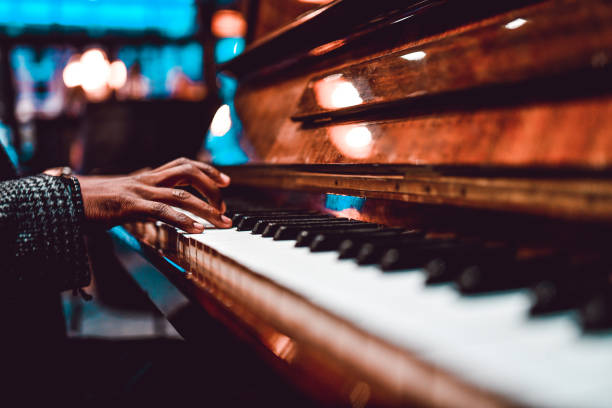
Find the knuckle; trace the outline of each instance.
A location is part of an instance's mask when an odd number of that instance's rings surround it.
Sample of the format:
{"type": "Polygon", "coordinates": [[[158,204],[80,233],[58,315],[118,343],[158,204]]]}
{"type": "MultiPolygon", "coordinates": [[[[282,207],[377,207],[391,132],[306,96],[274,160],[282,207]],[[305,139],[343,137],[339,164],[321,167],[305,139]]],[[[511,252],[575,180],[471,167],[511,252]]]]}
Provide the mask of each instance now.
{"type": "Polygon", "coordinates": [[[208,164],[204,164],[205,171],[209,174],[213,176],[218,177],[220,174],[219,170],[212,166],[208,164]]]}
{"type": "Polygon", "coordinates": [[[181,213],[180,212],[177,216],[177,222],[178,222],[182,225],[191,225],[192,223],[191,219],[187,216],[181,213]]]}
{"type": "Polygon", "coordinates": [[[190,163],[183,163],[180,168],[182,173],[188,174],[192,174],[194,173],[196,169],[194,165],[190,163]]]}
{"type": "Polygon", "coordinates": [[[191,196],[192,195],[188,192],[184,190],[180,189],[173,189],[172,192],[173,197],[174,197],[181,200],[186,200],[190,198],[191,196]]]}
{"type": "Polygon", "coordinates": [[[154,203],[151,210],[153,214],[154,215],[160,217],[167,215],[169,211],[169,206],[163,203],[155,202],[157,203],[154,203]]]}
{"type": "Polygon", "coordinates": [[[184,164],[189,163],[189,159],[188,159],[185,157],[181,157],[176,160],[176,162],[179,164],[184,164]]]}
{"type": "Polygon", "coordinates": [[[192,163],[188,163],[187,165],[189,173],[194,174],[198,172],[200,170],[192,163]]]}

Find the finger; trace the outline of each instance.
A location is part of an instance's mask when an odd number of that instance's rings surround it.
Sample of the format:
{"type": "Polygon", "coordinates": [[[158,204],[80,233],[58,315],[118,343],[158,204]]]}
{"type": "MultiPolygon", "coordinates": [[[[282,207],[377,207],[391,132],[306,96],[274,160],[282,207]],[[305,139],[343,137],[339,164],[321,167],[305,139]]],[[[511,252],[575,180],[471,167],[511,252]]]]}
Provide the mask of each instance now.
{"type": "Polygon", "coordinates": [[[180,166],[169,168],[158,173],[154,177],[154,185],[164,187],[173,187],[181,185],[190,185],[207,198],[212,206],[224,212],[224,205],[221,198],[221,194],[218,186],[205,174],[196,167],[190,164],[185,164],[180,166]]]}
{"type": "Polygon", "coordinates": [[[150,167],[146,167],[134,171],[128,174],[132,176],[137,175],[143,174],[149,171],[151,171],[151,169],[150,167]]]}
{"type": "Polygon", "coordinates": [[[214,225],[221,228],[230,228],[232,224],[232,220],[225,216],[218,210],[185,190],[169,188],[150,187],[147,195],[150,200],[163,203],[189,211],[198,216],[210,222],[214,225]]]}
{"type": "Polygon", "coordinates": [[[211,165],[203,162],[189,159],[183,157],[174,160],[163,165],[155,169],[154,172],[166,170],[170,168],[184,165],[189,164],[194,166],[207,175],[216,183],[220,186],[224,187],[229,185],[231,180],[229,176],[221,172],[217,169],[211,165]]]}
{"type": "Polygon", "coordinates": [[[144,200],[141,200],[134,204],[134,211],[139,218],[146,219],[153,219],[162,221],[189,233],[201,233],[204,229],[204,225],[197,222],[185,214],[175,210],[170,206],[164,203],[144,200]]]}

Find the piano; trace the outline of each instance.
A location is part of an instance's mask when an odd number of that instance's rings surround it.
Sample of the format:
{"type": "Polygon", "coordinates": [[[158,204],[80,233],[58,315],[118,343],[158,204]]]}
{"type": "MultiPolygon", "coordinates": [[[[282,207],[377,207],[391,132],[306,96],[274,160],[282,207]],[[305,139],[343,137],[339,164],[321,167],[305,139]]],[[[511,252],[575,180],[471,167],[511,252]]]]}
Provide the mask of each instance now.
{"type": "MultiPolygon", "coordinates": [[[[319,404],[330,406],[537,407],[612,407],[612,181],[612,3],[606,0],[409,0],[363,1],[337,0],[304,14],[289,24],[253,42],[243,53],[220,67],[239,83],[234,103],[212,121],[226,119],[215,137],[237,128],[236,145],[246,163],[221,167],[233,180],[227,194],[228,214],[235,221],[232,229],[207,228],[202,234],[187,234],[162,223],[143,222],[112,229],[114,239],[138,251],[160,271],[187,303],[198,306],[251,347],[253,351],[319,404]]],[[[182,304],[165,303],[159,306],[171,322],[182,304]]],[[[156,290],[135,276],[155,302],[156,290]]]]}

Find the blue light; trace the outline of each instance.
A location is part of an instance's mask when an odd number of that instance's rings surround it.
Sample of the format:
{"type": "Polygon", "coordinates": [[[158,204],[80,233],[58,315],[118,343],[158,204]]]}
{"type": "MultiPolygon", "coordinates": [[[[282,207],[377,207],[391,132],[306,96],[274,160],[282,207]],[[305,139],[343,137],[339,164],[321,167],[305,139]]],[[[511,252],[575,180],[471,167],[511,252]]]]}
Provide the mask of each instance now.
{"type": "Polygon", "coordinates": [[[141,245],[136,238],[129,233],[124,227],[120,226],[116,226],[111,228],[109,232],[123,244],[136,251],[139,252],[142,250],[141,245]]]}
{"type": "Polygon", "coordinates": [[[19,162],[17,153],[13,145],[12,140],[12,133],[10,127],[9,127],[0,121],[0,144],[4,149],[12,163],[14,167],[18,167],[19,162]]]}
{"type": "Polygon", "coordinates": [[[343,195],[331,194],[326,195],[325,207],[330,210],[335,211],[340,211],[348,209],[355,209],[359,211],[362,209],[366,199],[364,197],[360,197],[343,195]]]}
{"type": "MultiPolygon", "coordinates": [[[[217,79],[219,83],[219,95],[224,104],[228,105],[231,125],[228,131],[221,135],[213,135],[209,129],[205,139],[205,147],[210,153],[214,164],[221,165],[238,165],[246,163],[249,159],[240,145],[240,140],[243,134],[243,127],[234,105],[234,97],[237,90],[238,83],[236,79],[226,75],[218,74],[217,79]]],[[[243,52],[245,45],[245,40],[242,38],[224,38],[217,41],[215,48],[215,62],[220,63],[228,61],[237,55],[243,52]]]]}
{"type": "Polygon", "coordinates": [[[92,35],[101,34],[108,30],[119,30],[138,31],[153,30],[167,36],[176,38],[190,35],[195,32],[197,11],[193,0],[99,0],[95,1],[85,0],[0,0],[0,26],[5,26],[8,32],[14,35],[19,34],[24,28],[47,29],[51,25],[57,25],[64,28],[73,28],[87,29],[92,35]]]}
{"type": "Polygon", "coordinates": [[[179,67],[187,77],[194,81],[200,81],[203,77],[203,50],[201,45],[195,42],[184,45],[146,46],[137,47],[131,46],[127,46],[120,48],[117,55],[126,65],[128,69],[136,62],[140,62],[142,74],[150,80],[151,94],[152,97],[164,97],[168,96],[167,83],[168,73],[174,68],[179,67]]]}
{"type": "Polygon", "coordinates": [[[169,264],[176,268],[179,272],[184,273],[186,273],[186,270],[168,258],[167,257],[163,257],[169,264]]]}
{"type": "Polygon", "coordinates": [[[219,84],[219,95],[221,99],[224,103],[230,104],[233,100],[235,96],[238,86],[238,81],[234,78],[230,76],[221,73],[217,75],[217,79],[219,84]]]}
{"type": "Polygon", "coordinates": [[[239,142],[242,136],[243,129],[241,121],[236,113],[233,101],[226,103],[229,105],[231,124],[230,129],[224,134],[220,136],[213,135],[209,129],[205,139],[205,147],[211,154],[213,164],[220,165],[239,165],[248,162],[248,157],[241,147],[239,142]]]}
{"type": "Polygon", "coordinates": [[[222,63],[226,62],[230,60],[244,51],[245,46],[245,42],[244,38],[223,38],[218,40],[215,46],[215,61],[218,63],[222,63]]]}

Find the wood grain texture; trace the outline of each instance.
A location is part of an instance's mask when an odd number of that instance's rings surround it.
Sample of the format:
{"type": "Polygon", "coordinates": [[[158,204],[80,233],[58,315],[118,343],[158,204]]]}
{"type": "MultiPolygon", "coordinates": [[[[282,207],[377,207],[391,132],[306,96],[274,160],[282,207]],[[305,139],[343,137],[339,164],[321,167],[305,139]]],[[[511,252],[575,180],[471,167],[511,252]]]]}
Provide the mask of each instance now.
{"type": "MultiPolygon", "coordinates": [[[[612,55],[610,26],[598,18],[612,14],[612,4],[601,0],[551,0],[544,3],[491,18],[486,24],[453,31],[448,37],[436,36],[431,45],[440,59],[431,75],[426,70],[406,72],[407,78],[428,78],[417,86],[432,86],[432,93],[472,86],[472,94],[453,93],[453,97],[418,99],[397,109],[379,109],[371,115],[366,111],[343,119],[304,124],[290,120],[310,79],[352,68],[345,64],[332,71],[287,73],[271,78],[256,78],[242,84],[236,99],[236,108],[244,126],[243,146],[253,164],[341,164],[352,163],[375,164],[511,166],[524,168],[542,166],[551,168],[570,167],[600,170],[612,166],[612,103],[607,56],[612,55]],[[530,22],[515,30],[517,37],[502,39],[508,30],[502,25],[518,17],[531,15],[543,24],[530,22]],[[515,56],[508,57],[495,51],[498,41],[515,56]],[[452,65],[452,58],[473,62],[469,67],[452,65]],[[574,24],[568,13],[591,27],[585,30],[574,24]],[[483,87],[479,84],[492,82],[507,84],[502,87],[483,87]],[[549,56],[544,40],[555,44],[549,56]],[[467,48],[465,55],[454,44],[467,48]],[[507,86],[517,80],[516,86],[507,86]],[[552,76],[543,78],[548,71],[552,76]]],[[[389,89],[395,75],[379,75],[366,61],[359,70],[374,77],[369,83],[384,82],[381,88],[389,89]]],[[[428,42],[426,38],[416,43],[406,43],[403,49],[408,50],[427,46],[428,42]]],[[[413,93],[408,80],[404,91],[398,86],[397,96],[413,93]]]]}
{"type": "Polygon", "coordinates": [[[439,204],[493,210],[497,209],[572,220],[612,222],[612,182],[606,179],[574,178],[535,178],[501,177],[489,178],[481,176],[452,176],[420,171],[390,174],[358,174],[326,173],[310,171],[302,171],[270,166],[252,167],[224,168],[231,177],[234,185],[261,188],[333,193],[414,203],[439,204]]]}
{"type": "MultiPolygon", "coordinates": [[[[489,19],[466,31],[409,47],[375,59],[328,72],[310,80],[293,116],[294,120],[311,120],[322,117],[337,115],[343,111],[365,111],[378,104],[395,104],[408,100],[417,100],[421,97],[530,80],[535,81],[559,74],[576,73],[577,77],[582,73],[607,66],[612,50],[612,25],[607,23],[612,20],[612,6],[606,2],[591,2],[587,8],[582,2],[557,2],[554,8],[542,4],[489,19]]],[[[478,98],[468,94],[463,98],[478,98]]]]}

